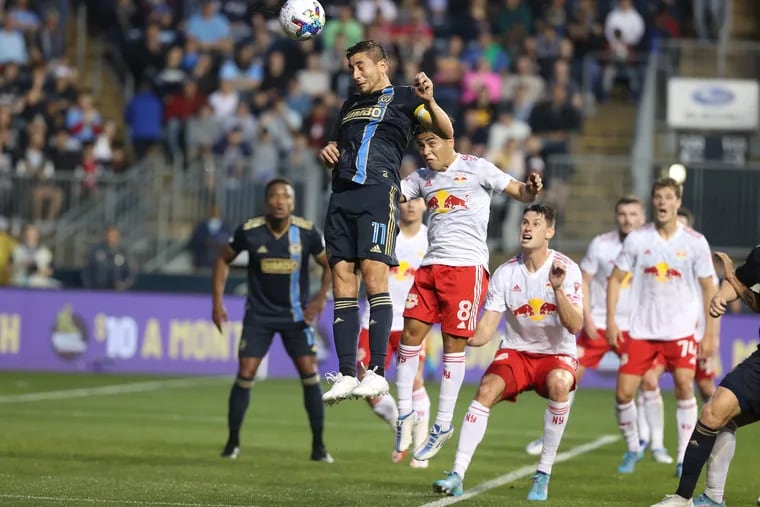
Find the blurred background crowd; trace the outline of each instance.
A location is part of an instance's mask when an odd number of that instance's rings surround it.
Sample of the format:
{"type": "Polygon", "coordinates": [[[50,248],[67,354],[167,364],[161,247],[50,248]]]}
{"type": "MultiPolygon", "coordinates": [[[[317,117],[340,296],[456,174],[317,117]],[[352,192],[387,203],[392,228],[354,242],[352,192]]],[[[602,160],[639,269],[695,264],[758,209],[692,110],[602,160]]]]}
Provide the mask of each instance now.
{"type": "MultiPolygon", "coordinates": [[[[641,88],[643,55],[666,40],[688,34],[701,39],[715,38],[720,27],[721,1],[667,0],[332,0],[326,3],[328,23],[317,40],[297,44],[284,37],[277,22],[280,0],[87,0],[89,30],[105,40],[110,62],[123,80],[136,83],[120,114],[106,115],[66,54],[71,30],[65,29],[75,7],[66,0],[1,0],[0,81],[0,283],[37,286],[52,273],[53,255],[39,240],[54,231],[61,213],[99,191],[101,181],[127,172],[146,157],[158,157],[180,171],[196,173],[229,191],[228,206],[237,190],[282,175],[299,182],[307,172],[321,173],[321,188],[327,196],[329,175],[320,167],[316,152],[326,143],[340,105],[353,86],[344,55],[346,48],[363,39],[378,39],[389,51],[393,84],[406,86],[420,70],[434,78],[436,99],[455,120],[458,151],[484,156],[519,179],[532,170],[543,172],[549,190],[562,188],[564,175],[549,175],[544,162],[549,155],[572,152],[589,104],[611,101],[636,101],[641,88]]],[[[209,266],[208,245],[224,240],[233,218],[227,209],[212,208],[188,241],[196,267],[209,266]]],[[[118,242],[118,228],[113,228],[87,258],[92,267],[107,253],[118,269],[118,242]]],[[[89,286],[127,287],[132,275],[106,277],[89,275],[82,277],[89,286]]],[[[420,161],[412,146],[402,172],[419,168],[420,161]]]]}

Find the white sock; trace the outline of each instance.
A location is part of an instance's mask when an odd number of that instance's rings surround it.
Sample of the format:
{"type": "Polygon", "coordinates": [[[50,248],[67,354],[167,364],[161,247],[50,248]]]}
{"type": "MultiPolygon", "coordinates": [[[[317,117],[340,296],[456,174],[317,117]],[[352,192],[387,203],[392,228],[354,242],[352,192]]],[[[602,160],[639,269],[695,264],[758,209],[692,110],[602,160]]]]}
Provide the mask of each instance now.
{"type": "Polygon", "coordinates": [[[677,400],[677,408],[676,412],[678,435],[678,446],[677,463],[682,463],[687,446],[698,419],[698,413],[696,397],[685,400],[677,400]]]}
{"type": "Polygon", "coordinates": [[[549,401],[544,417],[543,447],[537,470],[551,476],[552,466],[555,460],[560,442],[566,426],[570,411],[570,401],[562,402],[549,401]]]}
{"type": "Polygon", "coordinates": [[[643,391],[644,401],[644,406],[645,418],[651,434],[650,449],[660,449],[664,448],[664,413],[663,400],[659,387],[655,391],[643,391]]]}
{"type": "Polygon", "coordinates": [[[380,397],[372,408],[374,413],[387,422],[395,428],[395,423],[398,418],[398,411],[394,398],[389,394],[385,394],[380,397]]]}
{"type": "Polygon", "coordinates": [[[428,436],[429,429],[430,399],[424,386],[419,389],[414,391],[412,400],[414,413],[415,411],[416,419],[413,428],[413,448],[416,449],[424,444],[428,436]]]}
{"type": "Polygon", "coordinates": [[[639,437],[637,425],[637,412],[635,403],[631,401],[624,404],[616,404],[616,412],[619,428],[627,444],[628,451],[633,452],[639,452],[640,448],[639,437]]]}
{"type": "Polygon", "coordinates": [[[724,428],[719,432],[707,464],[706,481],[705,493],[715,502],[720,503],[724,501],[724,491],[729,468],[730,464],[735,452],[736,446],[736,436],[734,431],[724,428]]]}
{"type": "Polygon", "coordinates": [[[645,401],[644,392],[640,390],[637,396],[637,424],[639,432],[639,437],[641,441],[649,443],[651,440],[651,434],[649,425],[647,421],[647,416],[645,408],[645,401]]]}
{"type": "Polygon", "coordinates": [[[398,403],[398,410],[400,415],[408,415],[412,410],[412,396],[414,379],[417,373],[419,362],[419,354],[421,350],[421,344],[417,346],[400,344],[398,352],[398,360],[397,365],[396,380],[398,403]]]}
{"type": "Polygon", "coordinates": [[[490,410],[489,409],[473,399],[463,420],[453,467],[453,472],[457,473],[459,477],[463,479],[476,449],[484,437],[487,427],[490,410]]]}
{"type": "Polygon", "coordinates": [[[443,369],[439,401],[438,412],[435,421],[445,432],[451,427],[456,403],[458,396],[465,374],[465,352],[458,353],[443,353],[443,369]]]}

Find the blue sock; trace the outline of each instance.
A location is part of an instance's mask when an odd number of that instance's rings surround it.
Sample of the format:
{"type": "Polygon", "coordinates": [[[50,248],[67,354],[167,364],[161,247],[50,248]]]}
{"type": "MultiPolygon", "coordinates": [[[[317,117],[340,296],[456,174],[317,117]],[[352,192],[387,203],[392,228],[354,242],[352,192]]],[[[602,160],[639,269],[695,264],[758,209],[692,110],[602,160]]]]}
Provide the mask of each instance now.
{"type": "Polygon", "coordinates": [[[242,423],[250,401],[250,392],[253,382],[253,378],[238,376],[232,387],[229,397],[228,408],[228,424],[230,439],[239,442],[239,434],[242,423]]]}
{"type": "Polygon", "coordinates": [[[322,394],[319,375],[315,373],[305,376],[301,376],[301,380],[303,385],[304,403],[307,412],[312,435],[312,449],[324,447],[323,437],[324,419],[324,404],[322,400],[322,394]]]}
{"type": "Polygon", "coordinates": [[[714,446],[718,431],[705,426],[698,421],[690,439],[685,453],[682,473],[676,493],[682,497],[688,499],[692,498],[695,489],[701,472],[711,453],[714,446]]]}

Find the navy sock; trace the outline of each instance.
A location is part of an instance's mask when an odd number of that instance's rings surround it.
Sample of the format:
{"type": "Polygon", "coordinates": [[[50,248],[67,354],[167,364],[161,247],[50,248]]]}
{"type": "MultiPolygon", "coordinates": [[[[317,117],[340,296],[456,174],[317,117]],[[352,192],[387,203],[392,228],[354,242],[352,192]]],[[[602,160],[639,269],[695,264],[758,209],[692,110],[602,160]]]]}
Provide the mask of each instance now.
{"type": "Polygon", "coordinates": [[[688,499],[692,497],[702,470],[710,455],[714,446],[718,431],[717,429],[712,429],[698,422],[693,432],[685,453],[682,473],[676,493],[682,497],[688,499]]]}
{"type": "Polygon", "coordinates": [[[368,300],[370,307],[369,342],[370,348],[370,357],[368,369],[375,369],[376,374],[384,375],[384,369],[387,353],[388,342],[393,319],[393,308],[389,292],[384,292],[368,296],[368,300]]]}
{"type": "Polygon", "coordinates": [[[359,317],[359,308],[356,298],[336,298],[334,302],[334,315],[333,328],[335,347],[339,362],[339,370],[344,375],[356,377],[356,362],[358,335],[360,326],[359,317]]]}
{"type": "Polygon", "coordinates": [[[253,378],[238,376],[232,387],[229,398],[228,407],[228,421],[229,435],[230,439],[239,442],[239,434],[242,423],[250,401],[250,391],[253,384],[253,378]]]}
{"type": "Polygon", "coordinates": [[[301,378],[303,386],[304,404],[307,413],[312,434],[312,449],[324,447],[323,437],[324,419],[324,404],[322,400],[322,394],[319,375],[315,373],[301,378]]]}

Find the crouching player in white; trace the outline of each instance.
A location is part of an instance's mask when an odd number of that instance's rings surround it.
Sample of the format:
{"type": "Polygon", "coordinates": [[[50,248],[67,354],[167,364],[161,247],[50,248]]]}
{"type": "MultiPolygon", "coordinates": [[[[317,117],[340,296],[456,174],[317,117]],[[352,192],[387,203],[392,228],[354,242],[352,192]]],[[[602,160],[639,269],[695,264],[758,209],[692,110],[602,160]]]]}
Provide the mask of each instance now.
{"type": "Polygon", "coordinates": [[[521,392],[533,390],[549,401],[544,418],[543,448],[528,500],[546,500],[552,468],[570,411],[569,393],[575,388],[577,363],[575,334],[581,330],[583,308],[582,280],[579,266],[562,254],[549,249],[548,244],[554,233],[555,211],[547,205],[532,205],[525,210],[520,229],[521,254],[499,267],[492,277],[483,314],[474,335],[467,343],[471,346],[482,346],[492,339],[502,316],[506,312],[507,330],[493,361],[482,378],[478,391],[464,418],[452,472],[433,484],[434,491],[454,496],[462,495],[464,476],[474,453],[485,434],[491,407],[503,400],[514,401],[521,392]]]}

